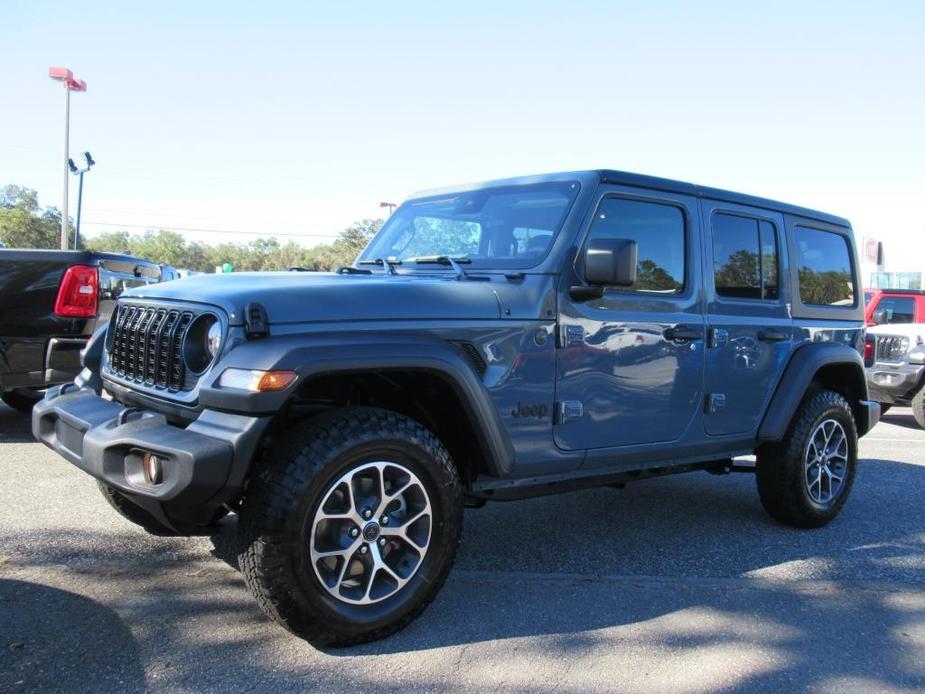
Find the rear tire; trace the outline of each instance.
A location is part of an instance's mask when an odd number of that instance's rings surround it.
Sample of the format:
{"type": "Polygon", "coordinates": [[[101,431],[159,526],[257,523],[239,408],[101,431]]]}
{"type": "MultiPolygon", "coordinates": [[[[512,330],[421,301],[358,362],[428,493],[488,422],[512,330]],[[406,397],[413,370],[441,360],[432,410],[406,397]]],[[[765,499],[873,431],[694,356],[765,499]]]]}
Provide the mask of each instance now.
{"type": "Polygon", "coordinates": [[[921,428],[925,428],[925,386],[922,386],[912,398],[911,405],[915,421],[921,428]]]}
{"type": "Polygon", "coordinates": [[[776,520],[789,525],[802,528],[820,527],[832,521],[842,509],[849,495],[857,469],[857,430],[850,405],[840,394],[830,391],[814,391],[807,394],[793,418],[784,439],[779,442],[765,445],[758,451],[756,473],[758,492],[765,510],[776,520]]]}
{"type": "Polygon", "coordinates": [[[44,394],[39,391],[35,391],[27,389],[19,389],[3,392],[0,398],[6,404],[10,407],[22,413],[31,413],[33,406],[43,398],[44,394]]]}
{"type": "Polygon", "coordinates": [[[239,534],[241,553],[238,560],[248,585],[266,615],[293,633],[318,646],[346,646],[383,638],[397,631],[421,614],[442,587],[454,561],[462,530],[463,500],[458,474],[445,448],[432,433],[411,419],[390,411],[370,408],[350,408],[327,413],[292,431],[275,449],[269,451],[247,489],[240,513],[239,534]]]}

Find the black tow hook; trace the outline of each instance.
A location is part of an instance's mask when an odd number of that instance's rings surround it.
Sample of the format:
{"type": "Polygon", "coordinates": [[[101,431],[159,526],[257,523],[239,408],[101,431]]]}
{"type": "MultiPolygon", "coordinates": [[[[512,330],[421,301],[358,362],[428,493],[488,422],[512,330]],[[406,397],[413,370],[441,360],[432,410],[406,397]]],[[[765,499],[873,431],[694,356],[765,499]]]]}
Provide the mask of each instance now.
{"type": "Polygon", "coordinates": [[[120,411],[117,417],[117,424],[120,426],[126,424],[131,416],[136,414],[140,415],[143,411],[139,408],[129,407],[120,411]]]}

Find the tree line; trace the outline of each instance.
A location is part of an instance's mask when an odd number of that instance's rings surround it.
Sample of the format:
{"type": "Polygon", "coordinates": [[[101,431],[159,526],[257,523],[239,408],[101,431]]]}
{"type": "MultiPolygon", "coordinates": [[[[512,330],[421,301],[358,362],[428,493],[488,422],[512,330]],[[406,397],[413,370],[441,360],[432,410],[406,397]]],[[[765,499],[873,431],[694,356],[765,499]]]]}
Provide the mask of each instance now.
{"type": "MultiPolygon", "coordinates": [[[[385,220],[379,219],[362,219],[339,233],[331,243],[305,248],[291,240],[283,243],[271,236],[244,243],[225,242],[213,244],[187,240],[182,234],[170,230],[147,231],[141,234],[130,234],[125,231],[116,231],[89,238],[79,238],[79,247],[89,250],[129,254],[155,262],[184,269],[211,272],[218,266],[230,263],[236,271],[261,270],[284,270],[296,267],[312,270],[331,270],[351,264],[385,220]]],[[[0,243],[7,248],[56,249],[60,243],[61,211],[54,207],[40,208],[36,191],[16,185],[8,185],[0,189],[0,243]]],[[[74,229],[69,220],[69,242],[73,247],[74,229]]]]}

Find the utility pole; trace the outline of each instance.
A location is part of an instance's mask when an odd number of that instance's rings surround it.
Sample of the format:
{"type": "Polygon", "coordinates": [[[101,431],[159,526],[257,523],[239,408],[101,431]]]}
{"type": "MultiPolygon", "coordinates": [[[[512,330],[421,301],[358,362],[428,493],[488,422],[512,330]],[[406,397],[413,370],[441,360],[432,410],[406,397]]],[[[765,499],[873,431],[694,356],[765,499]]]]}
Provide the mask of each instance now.
{"type": "Polygon", "coordinates": [[[380,202],[379,205],[380,208],[389,208],[389,215],[391,215],[397,205],[391,202],[380,202]]]}
{"type": "Polygon", "coordinates": [[[65,115],[64,150],[64,179],[63,184],[61,232],[60,247],[66,251],[68,247],[67,233],[68,213],[68,187],[69,181],[68,176],[70,172],[69,163],[69,123],[70,91],[86,92],[86,81],[75,79],[70,69],[61,67],[50,67],[49,72],[49,77],[63,83],[66,96],[65,115]]]}

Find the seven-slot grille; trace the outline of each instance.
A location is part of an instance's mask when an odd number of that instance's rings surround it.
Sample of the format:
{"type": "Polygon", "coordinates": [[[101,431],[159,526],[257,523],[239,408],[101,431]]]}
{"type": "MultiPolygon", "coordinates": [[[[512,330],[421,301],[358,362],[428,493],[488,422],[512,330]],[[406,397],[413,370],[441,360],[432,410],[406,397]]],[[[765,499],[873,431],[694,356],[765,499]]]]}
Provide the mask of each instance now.
{"type": "Polygon", "coordinates": [[[905,338],[898,336],[878,336],[876,339],[876,360],[892,361],[901,358],[908,346],[908,342],[904,343],[905,338]]]}
{"type": "Polygon", "coordinates": [[[126,304],[119,306],[112,324],[114,331],[109,354],[111,371],[119,377],[170,391],[188,390],[186,382],[186,369],[182,349],[183,339],[195,315],[188,311],[126,304]]]}

